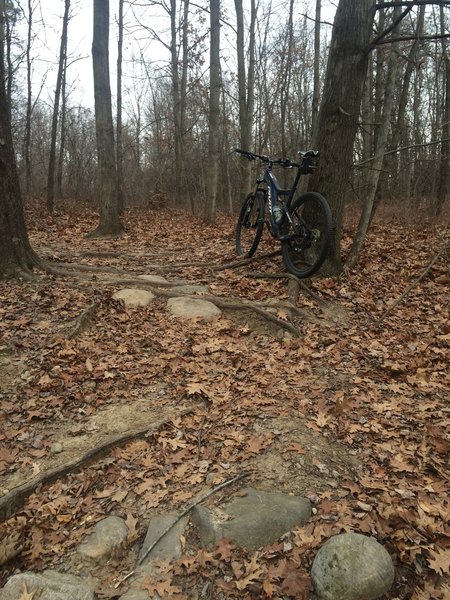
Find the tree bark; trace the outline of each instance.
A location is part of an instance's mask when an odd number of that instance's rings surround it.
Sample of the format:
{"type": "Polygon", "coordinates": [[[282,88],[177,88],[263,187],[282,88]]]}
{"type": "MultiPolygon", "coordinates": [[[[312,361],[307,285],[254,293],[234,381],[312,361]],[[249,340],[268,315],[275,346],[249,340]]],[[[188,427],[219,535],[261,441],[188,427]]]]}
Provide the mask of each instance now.
{"type": "MultiPolygon", "coordinates": [[[[445,88],[443,114],[442,115],[442,139],[440,157],[439,179],[436,202],[434,208],[435,217],[441,214],[443,206],[450,192],[450,58],[448,48],[448,42],[442,39],[442,51],[445,69],[444,74],[445,88]]],[[[444,10],[442,6],[440,8],[440,20],[441,32],[445,31],[445,25],[444,10]]]]}
{"type": "Polygon", "coordinates": [[[117,188],[117,174],[116,169],[114,135],[111,100],[111,91],[109,71],[109,0],[94,0],[94,30],[92,50],[94,83],[96,135],[98,162],[98,198],[100,206],[100,224],[88,237],[118,237],[124,232],[120,221],[117,188]]]}
{"type": "Polygon", "coordinates": [[[10,104],[6,84],[5,53],[5,0],[0,0],[0,279],[15,277],[32,278],[31,270],[39,264],[39,259],[32,249],[28,237],[24,218],[22,200],[13,144],[11,128],[10,104]]]}
{"type": "Polygon", "coordinates": [[[65,7],[63,19],[63,23],[60,46],[59,64],[58,69],[52,120],[51,137],[49,160],[47,186],[47,208],[50,213],[54,210],[54,193],[55,177],[56,155],[56,146],[58,127],[58,122],[59,106],[63,76],[64,67],[66,63],[67,45],[67,35],[69,16],[70,4],[70,0],[65,0],[65,7]]]}
{"type": "Polygon", "coordinates": [[[209,116],[208,155],[208,175],[207,192],[208,196],[205,205],[205,220],[211,224],[215,221],[217,205],[219,162],[220,118],[220,98],[221,84],[220,61],[220,0],[210,0],[210,83],[209,116]]]}
{"type": "Polygon", "coordinates": [[[353,150],[357,129],[364,84],[367,72],[370,41],[375,5],[375,0],[340,0],[336,13],[327,67],[322,101],[318,118],[317,140],[321,153],[321,160],[317,174],[310,182],[310,187],[325,195],[332,209],[334,225],[332,245],[329,256],[322,270],[334,275],[342,270],[340,248],[346,191],[351,172],[353,157],[353,150]]]}
{"type": "MultiPolygon", "coordinates": [[[[254,103],[255,73],[255,36],[256,16],[257,12],[255,0],[251,0],[251,9],[249,35],[249,58],[248,69],[246,68],[245,53],[245,44],[244,39],[245,35],[243,5],[242,0],[235,0],[235,7],[237,23],[236,36],[238,91],[240,144],[242,149],[251,150],[252,142],[252,134],[254,103]]],[[[247,161],[241,161],[241,185],[243,193],[247,194],[251,186],[251,164],[247,161]]]]}
{"type": "Polygon", "coordinates": [[[316,140],[317,121],[319,108],[320,92],[320,30],[321,8],[321,0],[316,0],[314,33],[314,79],[313,88],[312,111],[312,140],[316,140]]]}
{"type": "MultiPolygon", "coordinates": [[[[363,245],[370,222],[380,175],[387,143],[393,109],[398,59],[398,55],[395,49],[391,48],[385,86],[385,92],[380,125],[378,129],[377,144],[375,151],[375,156],[367,176],[367,184],[363,208],[355,236],[348,256],[345,265],[345,269],[351,269],[355,264],[363,245]]],[[[401,10],[397,6],[394,10],[394,19],[397,11],[401,10]]]]}
{"type": "Polygon", "coordinates": [[[118,205],[120,214],[122,214],[125,206],[123,168],[123,151],[122,128],[122,76],[123,42],[123,14],[124,0],[119,0],[118,13],[118,46],[117,69],[117,118],[116,146],[117,168],[117,183],[118,205]]]}

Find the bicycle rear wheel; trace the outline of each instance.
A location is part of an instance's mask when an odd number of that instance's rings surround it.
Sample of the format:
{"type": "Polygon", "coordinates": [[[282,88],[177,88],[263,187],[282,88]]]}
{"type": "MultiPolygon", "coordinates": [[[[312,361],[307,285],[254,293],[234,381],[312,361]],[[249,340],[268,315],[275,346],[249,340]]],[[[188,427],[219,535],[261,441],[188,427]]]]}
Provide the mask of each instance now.
{"type": "Polygon", "coordinates": [[[264,197],[261,191],[256,193],[249,194],[243,204],[238,220],[236,228],[236,251],[238,256],[242,256],[251,257],[256,250],[262,235],[264,224],[264,197]]]}
{"type": "Polygon", "coordinates": [[[330,207],[325,199],[321,194],[314,192],[307,192],[295,200],[290,210],[293,226],[286,218],[283,232],[282,249],[283,259],[287,270],[298,277],[303,278],[308,277],[317,272],[323,263],[330,248],[332,227],[332,219],[330,207]]]}

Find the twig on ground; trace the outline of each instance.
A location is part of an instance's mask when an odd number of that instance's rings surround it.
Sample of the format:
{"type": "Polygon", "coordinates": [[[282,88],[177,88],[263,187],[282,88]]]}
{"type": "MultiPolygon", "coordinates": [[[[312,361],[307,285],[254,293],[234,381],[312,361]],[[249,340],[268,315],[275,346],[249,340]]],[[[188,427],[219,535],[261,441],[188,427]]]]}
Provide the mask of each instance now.
{"type": "Polygon", "coordinates": [[[410,293],[413,288],[417,286],[420,282],[428,273],[431,269],[435,263],[440,257],[447,249],[450,245],[450,238],[445,242],[434,256],[427,266],[422,272],[410,285],[401,295],[398,299],[392,303],[375,323],[379,323],[385,319],[387,315],[391,313],[394,308],[399,305],[406,296],[410,293]]]}
{"type": "Polygon", "coordinates": [[[255,272],[251,273],[245,273],[248,277],[265,279],[288,279],[297,283],[301,289],[305,291],[308,295],[317,301],[317,302],[324,303],[325,301],[307,286],[301,279],[294,275],[290,273],[274,273],[255,272]]]}
{"type": "MultiPolygon", "coordinates": [[[[196,506],[203,502],[212,495],[224,488],[250,475],[247,471],[246,473],[242,473],[218,485],[202,496],[197,500],[191,503],[174,519],[172,523],[167,526],[146,550],[137,562],[137,566],[141,565],[164,536],[185,516],[196,506]]],[[[130,572],[118,582],[114,586],[116,589],[125,581],[135,574],[137,569],[130,572]]]]}

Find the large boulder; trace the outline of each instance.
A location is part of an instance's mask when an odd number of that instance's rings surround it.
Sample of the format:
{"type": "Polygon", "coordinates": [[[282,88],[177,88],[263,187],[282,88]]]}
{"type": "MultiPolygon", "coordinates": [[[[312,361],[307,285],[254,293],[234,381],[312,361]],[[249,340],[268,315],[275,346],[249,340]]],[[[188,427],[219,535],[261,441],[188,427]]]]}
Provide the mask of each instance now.
{"type": "Polygon", "coordinates": [[[199,505],[194,508],[192,514],[192,520],[198,529],[201,544],[209,548],[215,547],[221,538],[226,538],[237,545],[252,549],[272,543],[289,531],[305,523],[311,515],[311,504],[308,499],[289,495],[277,492],[268,492],[247,488],[243,496],[237,497],[220,510],[210,510],[203,506],[199,505]]]}
{"type": "Polygon", "coordinates": [[[311,574],[317,600],[376,600],[385,594],[390,588],[394,580],[395,572],[392,560],[385,548],[376,539],[357,533],[344,533],[330,538],[319,550],[313,563],[311,574]]]}
{"type": "Polygon", "coordinates": [[[81,578],[74,575],[66,574],[62,574],[52,570],[48,570],[41,573],[26,572],[12,576],[0,591],[0,600],[18,600],[23,597],[35,598],[33,600],[94,600],[94,595],[92,591],[81,578]]]}

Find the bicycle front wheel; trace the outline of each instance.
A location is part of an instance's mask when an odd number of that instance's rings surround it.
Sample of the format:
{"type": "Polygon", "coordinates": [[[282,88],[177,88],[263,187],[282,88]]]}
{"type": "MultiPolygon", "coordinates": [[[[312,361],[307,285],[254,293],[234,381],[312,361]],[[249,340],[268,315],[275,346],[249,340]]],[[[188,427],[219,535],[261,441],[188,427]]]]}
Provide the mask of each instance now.
{"type": "Polygon", "coordinates": [[[264,224],[264,198],[261,192],[249,194],[243,204],[238,220],[236,228],[236,251],[238,256],[242,256],[251,257],[256,250],[262,235],[264,224]]]}
{"type": "Polygon", "coordinates": [[[285,219],[285,229],[283,230],[282,251],[284,263],[289,272],[301,278],[309,277],[318,271],[327,256],[330,247],[332,228],[332,219],[330,207],[325,199],[321,194],[314,192],[307,192],[295,200],[290,210],[292,223],[285,219]]]}

